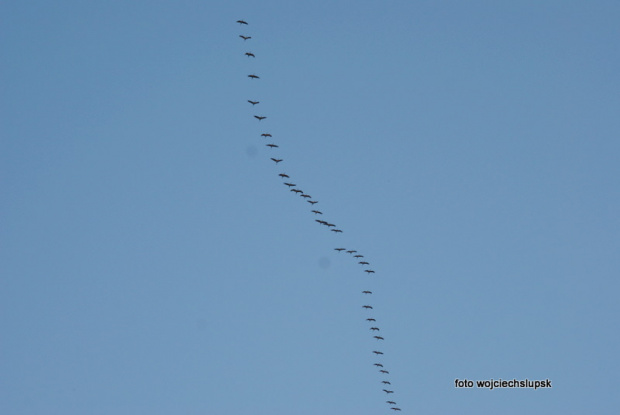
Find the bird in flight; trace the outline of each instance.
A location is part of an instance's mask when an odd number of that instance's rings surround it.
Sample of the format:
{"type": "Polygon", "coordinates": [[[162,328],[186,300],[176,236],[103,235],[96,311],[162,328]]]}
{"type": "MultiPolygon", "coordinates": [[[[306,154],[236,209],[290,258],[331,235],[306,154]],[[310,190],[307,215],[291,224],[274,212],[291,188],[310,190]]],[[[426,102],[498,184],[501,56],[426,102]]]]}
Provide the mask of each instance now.
{"type": "Polygon", "coordinates": [[[317,201],[308,200],[307,202],[313,205],[319,202],[317,201]]]}
{"type": "Polygon", "coordinates": [[[393,401],[386,401],[386,403],[394,405],[397,403],[393,401]]]}
{"type": "Polygon", "coordinates": [[[325,224],[329,227],[335,227],[336,225],[335,224],[327,223],[325,224]]]}
{"type": "Polygon", "coordinates": [[[372,336],[378,340],[384,340],[384,338],[380,336],[372,336]]]}
{"type": "Polygon", "coordinates": [[[372,270],[365,270],[365,272],[369,273],[367,274],[374,273],[376,272],[372,270]]]}
{"type": "Polygon", "coordinates": [[[394,393],[394,391],[383,389],[383,391],[387,393],[387,394],[394,393]]]}
{"type": "Polygon", "coordinates": [[[370,330],[374,331],[378,331],[381,330],[377,327],[371,327],[370,330]]]}
{"type": "Polygon", "coordinates": [[[260,121],[267,118],[266,116],[260,116],[254,115],[255,119],[256,118],[260,121]]]}
{"type": "Polygon", "coordinates": [[[250,52],[246,52],[245,55],[249,57],[255,57],[255,56],[254,54],[250,52]]]}
{"type": "Polygon", "coordinates": [[[279,146],[275,144],[267,144],[265,145],[271,148],[278,148],[279,146]]]}
{"type": "Polygon", "coordinates": [[[380,370],[381,373],[385,374],[389,374],[389,371],[385,370],[380,370]]]}
{"type": "Polygon", "coordinates": [[[252,104],[253,105],[255,105],[261,102],[257,101],[248,100],[248,102],[252,104]]]}
{"type": "Polygon", "coordinates": [[[297,193],[302,193],[303,191],[299,189],[292,189],[289,191],[297,193]]]}
{"type": "Polygon", "coordinates": [[[248,25],[249,24],[245,21],[243,20],[237,20],[237,23],[248,25]]]}
{"type": "Polygon", "coordinates": [[[260,79],[259,76],[255,75],[256,74],[252,74],[247,76],[253,79],[260,79]]]}
{"type": "Polygon", "coordinates": [[[362,255],[354,255],[355,258],[361,258],[365,256],[362,255]]]}
{"type": "Polygon", "coordinates": [[[370,322],[376,322],[376,319],[372,318],[367,318],[366,320],[370,322]]]}
{"type": "Polygon", "coordinates": [[[263,137],[272,137],[272,135],[268,133],[264,133],[260,135],[263,137]]]}
{"type": "Polygon", "coordinates": [[[251,36],[238,35],[244,40],[244,41],[252,38],[251,37],[251,36]]]}
{"type": "Polygon", "coordinates": [[[370,291],[362,291],[363,294],[372,294],[372,292],[370,291]]]}
{"type": "Polygon", "coordinates": [[[365,261],[361,261],[357,263],[364,265],[369,265],[369,263],[365,261]]]}
{"type": "Polygon", "coordinates": [[[374,365],[378,367],[383,367],[383,365],[379,363],[375,363],[374,365]]]}
{"type": "Polygon", "coordinates": [[[271,160],[272,160],[277,164],[282,161],[284,160],[282,159],[271,158],[271,160]]]}
{"type": "Polygon", "coordinates": [[[387,385],[391,385],[392,384],[388,381],[382,381],[382,383],[387,385]]]}
{"type": "Polygon", "coordinates": [[[343,231],[339,229],[333,229],[330,231],[337,233],[342,233],[343,231]]]}
{"type": "Polygon", "coordinates": [[[344,248],[335,248],[334,250],[338,251],[339,252],[343,251],[344,250],[346,249],[344,248]]]}
{"type": "Polygon", "coordinates": [[[306,194],[301,193],[303,194],[299,195],[304,198],[311,198],[311,196],[306,194]]]}
{"type": "Polygon", "coordinates": [[[313,210],[310,212],[317,214],[321,214],[322,216],[322,212],[317,210],[313,210]]]}
{"type": "Polygon", "coordinates": [[[401,411],[401,409],[397,407],[391,407],[390,409],[397,411],[401,411]]]}
{"type": "Polygon", "coordinates": [[[385,354],[379,351],[374,351],[372,352],[378,355],[382,355],[385,354]]]}
{"type": "Polygon", "coordinates": [[[283,184],[289,187],[297,186],[295,185],[297,184],[288,183],[287,182],[283,183],[283,184]]]}
{"type": "Polygon", "coordinates": [[[284,173],[280,173],[279,176],[283,178],[290,178],[290,176],[288,176],[288,175],[284,173]]]}
{"type": "Polygon", "coordinates": [[[361,307],[368,309],[373,309],[373,307],[369,305],[365,305],[361,307]]]}
{"type": "Polygon", "coordinates": [[[356,253],[358,251],[354,250],[348,250],[347,253],[352,254],[352,253],[356,253]]]}

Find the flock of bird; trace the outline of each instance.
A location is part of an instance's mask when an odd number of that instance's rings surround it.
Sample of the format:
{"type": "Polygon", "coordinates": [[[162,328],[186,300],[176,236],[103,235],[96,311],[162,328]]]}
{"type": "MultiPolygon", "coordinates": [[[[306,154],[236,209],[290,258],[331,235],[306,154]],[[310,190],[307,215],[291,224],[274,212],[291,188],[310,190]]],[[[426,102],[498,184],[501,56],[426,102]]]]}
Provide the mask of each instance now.
{"type": "MultiPolygon", "coordinates": [[[[297,184],[291,182],[290,176],[284,172],[277,175],[283,180],[283,185],[289,188],[290,192],[294,193],[305,199],[312,207],[311,213],[315,216],[324,214],[319,210],[314,209],[314,205],[319,203],[302,190],[297,188],[297,184]]],[[[364,271],[369,275],[376,272],[369,268],[370,263],[364,259],[364,255],[359,254],[356,250],[348,250],[342,247],[334,248],[338,253],[345,251],[361,265],[365,267],[364,271]]],[[[322,219],[314,219],[318,224],[325,227],[336,234],[344,232],[334,224],[322,219]]],[[[365,318],[371,327],[369,329],[373,334],[380,331],[380,328],[376,326],[376,319],[371,317],[365,318]]],[[[382,363],[377,362],[373,364],[384,379],[390,372],[384,368],[382,363]]],[[[393,393],[390,380],[382,380],[383,390],[388,396],[393,393]]],[[[396,411],[402,411],[397,405],[395,401],[389,400],[385,402],[390,405],[390,409],[396,411]]],[[[240,33],[239,37],[245,42],[252,39],[252,37],[240,33]]],[[[373,350],[372,352],[378,360],[384,353],[378,350],[373,350]]],[[[277,165],[285,160],[281,158],[269,157],[277,165]]],[[[247,102],[254,107],[260,103],[260,101],[248,99],[247,102]]],[[[257,74],[250,74],[246,76],[252,80],[261,79],[257,74]]],[[[280,147],[274,143],[269,143],[265,145],[271,149],[276,149],[280,147]]],[[[258,115],[253,115],[259,122],[267,118],[266,116],[258,115]]],[[[265,132],[259,135],[264,138],[272,138],[272,134],[265,132]]],[[[246,57],[256,58],[254,53],[248,51],[244,53],[246,57]]],[[[377,335],[372,336],[378,341],[385,341],[384,337],[377,335]]],[[[372,295],[372,291],[366,290],[362,291],[363,296],[372,295]]],[[[361,306],[366,310],[374,310],[370,304],[361,306]]],[[[248,26],[247,22],[243,20],[236,21],[242,26],[248,26]]]]}

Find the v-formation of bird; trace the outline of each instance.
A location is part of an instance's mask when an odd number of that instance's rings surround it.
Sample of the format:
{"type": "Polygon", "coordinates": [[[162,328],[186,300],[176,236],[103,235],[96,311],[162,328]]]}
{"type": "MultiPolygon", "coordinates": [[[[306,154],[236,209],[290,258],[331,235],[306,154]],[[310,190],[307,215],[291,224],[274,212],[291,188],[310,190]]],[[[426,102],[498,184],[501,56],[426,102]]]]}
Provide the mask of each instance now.
{"type": "MultiPolygon", "coordinates": [[[[305,193],[300,189],[296,188],[296,184],[289,182],[282,182],[285,186],[289,187],[291,192],[298,194],[313,206],[319,201],[310,200],[311,196],[305,193]]],[[[335,235],[344,232],[340,229],[336,228],[336,225],[325,220],[315,219],[318,224],[322,225],[331,230],[335,235]]],[[[339,247],[334,249],[338,252],[346,251],[353,258],[357,260],[365,256],[358,254],[356,250],[347,250],[339,247]]],[[[382,369],[378,371],[383,375],[389,374],[389,371],[383,369],[383,364],[379,363],[373,363],[377,367],[382,369]]],[[[281,158],[269,157],[277,165],[285,160],[281,158]]],[[[278,144],[270,143],[265,145],[273,150],[279,148],[278,144]]],[[[260,79],[259,75],[249,73],[248,77],[252,80],[260,79]]],[[[278,176],[283,179],[290,179],[289,175],[285,173],[279,173],[278,176]]],[[[260,103],[259,100],[247,100],[253,107],[260,103]]],[[[266,116],[253,115],[259,122],[266,119],[266,116]]],[[[263,133],[259,135],[264,138],[272,138],[272,134],[268,133],[263,133]]],[[[252,39],[251,36],[242,35],[238,35],[245,41],[252,39]]],[[[256,58],[255,54],[251,52],[245,52],[245,56],[249,57],[256,58]]],[[[383,352],[376,350],[372,351],[377,357],[383,355],[383,352]]],[[[371,269],[365,269],[364,272],[368,275],[376,273],[371,269]]],[[[236,21],[242,26],[248,26],[247,22],[243,20],[236,21]]],[[[310,210],[315,215],[323,215],[323,212],[316,210],[310,210]]],[[[373,310],[372,305],[363,305],[362,308],[369,310],[373,310]]],[[[373,333],[381,329],[373,325],[370,329],[373,333]]],[[[366,261],[358,261],[359,264],[366,266],[371,265],[366,261]]],[[[365,295],[371,295],[373,291],[365,290],[361,292],[365,295]]],[[[376,319],[372,318],[365,318],[370,323],[376,323],[376,319]]],[[[387,395],[395,392],[392,390],[382,389],[387,395]]],[[[384,340],[382,336],[374,335],[373,338],[377,340],[384,340]]],[[[391,385],[390,381],[384,380],[380,382],[384,385],[391,385]]],[[[396,405],[395,401],[385,401],[390,405],[396,405]]],[[[389,409],[400,411],[401,409],[394,406],[389,409]]]]}

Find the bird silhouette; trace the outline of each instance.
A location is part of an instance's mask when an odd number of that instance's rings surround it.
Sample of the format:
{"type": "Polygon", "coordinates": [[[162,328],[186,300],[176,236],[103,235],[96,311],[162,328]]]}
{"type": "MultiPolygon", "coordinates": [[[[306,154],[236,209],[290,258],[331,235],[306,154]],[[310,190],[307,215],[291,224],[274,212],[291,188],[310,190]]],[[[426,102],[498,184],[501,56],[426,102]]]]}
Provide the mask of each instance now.
{"type": "Polygon", "coordinates": [[[385,370],[380,370],[381,373],[385,374],[389,374],[389,371],[385,370]]]}
{"type": "Polygon", "coordinates": [[[237,20],[237,23],[244,24],[244,25],[248,25],[248,24],[246,21],[242,20],[237,20]]]}
{"type": "Polygon", "coordinates": [[[373,353],[375,353],[377,355],[382,355],[385,354],[379,351],[373,351],[373,353]]]}
{"type": "Polygon", "coordinates": [[[370,291],[362,291],[362,293],[367,294],[372,294],[372,292],[370,291]]]}
{"type": "Polygon", "coordinates": [[[393,405],[394,405],[397,403],[393,401],[386,401],[386,403],[393,405]]]}
{"type": "Polygon", "coordinates": [[[376,322],[376,319],[372,318],[367,318],[366,321],[372,322],[376,322]]]}
{"type": "Polygon", "coordinates": [[[284,173],[280,173],[279,176],[283,178],[290,178],[290,176],[288,176],[288,175],[284,173]]]}
{"type": "Polygon", "coordinates": [[[297,186],[295,185],[297,184],[289,183],[286,182],[284,183],[283,184],[289,187],[297,186]]]}
{"type": "Polygon", "coordinates": [[[251,36],[238,35],[244,40],[244,41],[252,38],[251,37],[251,36]]]}
{"type": "Polygon", "coordinates": [[[254,79],[260,79],[260,77],[254,74],[251,74],[247,76],[251,78],[254,79]]]}
{"type": "Polygon", "coordinates": [[[321,214],[322,216],[322,212],[317,210],[313,210],[310,212],[317,214],[321,214]]]}
{"type": "Polygon", "coordinates": [[[248,100],[248,102],[252,104],[253,105],[259,104],[261,102],[257,101],[248,100]]]}
{"type": "Polygon", "coordinates": [[[397,407],[391,407],[390,409],[397,411],[401,411],[401,409],[397,407]]]}
{"type": "Polygon", "coordinates": [[[365,272],[369,273],[367,274],[374,273],[376,272],[372,270],[365,270],[365,272]]]}
{"type": "Polygon", "coordinates": [[[338,233],[342,233],[343,231],[339,229],[331,229],[332,232],[338,233]]]}
{"type": "Polygon", "coordinates": [[[264,133],[260,135],[263,137],[272,137],[272,135],[268,133],[264,133]]]}
{"type": "Polygon", "coordinates": [[[279,146],[275,144],[267,144],[265,145],[271,148],[278,148],[279,146]]]}
{"type": "Polygon", "coordinates": [[[339,252],[340,252],[346,249],[347,248],[335,248],[334,250],[338,251],[339,252]]]}
{"type": "Polygon", "coordinates": [[[388,381],[382,381],[382,383],[387,385],[391,385],[392,384],[388,381]]]}
{"type": "Polygon", "coordinates": [[[361,261],[357,263],[364,265],[369,265],[369,263],[365,261],[361,261]]]}
{"type": "Polygon", "coordinates": [[[354,255],[354,258],[361,258],[364,256],[362,255],[354,255]]]}
{"type": "Polygon", "coordinates": [[[267,118],[266,116],[260,116],[254,115],[254,118],[256,118],[260,121],[267,118]]]}
{"type": "Polygon", "coordinates": [[[284,160],[282,159],[271,158],[271,160],[272,160],[277,164],[282,161],[284,160]]]}
{"type": "Polygon", "coordinates": [[[319,202],[317,201],[307,200],[309,201],[306,201],[312,205],[313,205],[319,202]]]}
{"type": "Polygon", "coordinates": [[[383,367],[383,365],[379,363],[375,363],[374,365],[378,367],[383,367]]]}
{"type": "Polygon", "coordinates": [[[381,330],[377,327],[371,327],[370,330],[374,331],[378,331],[381,330]]]}
{"type": "Polygon", "coordinates": [[[354,250],[348,250],[347,253],[352,254],[352,253],[356,253],[358,251],[354,250]]]}
{"type": "Polygon", "coordinates": [[[384,340],[384,338],[380,336],[372,336],[378,340],[384,340]]]}
{"type": "Polygon", "coordinates": [[[368,309],[373,309],[373,307],[369,305],[365,305],[361,307],[368,309]]]}
{"type": "Polygon", "coordinates": [[[297,193],[302,193],[303,191],[299,189],[292,189],[289,191],[297,193]]]}
{"type": "Polygon", "coordinates": [[[303,198],[311,198],[311,196],[306,194],[301,194],[300,196],[303,198]]]}
{"type": "Polygon", "coordinates": [[[245,55],[249,57],[255,57],[255,56],[254,54],[250,52],[246,52],[245,55]]]}
{"type": "Polygon", "coordinates": [[[387,393],[387,394],[394,393],[394,391],[383,389],[383,391],[387,393]]]}

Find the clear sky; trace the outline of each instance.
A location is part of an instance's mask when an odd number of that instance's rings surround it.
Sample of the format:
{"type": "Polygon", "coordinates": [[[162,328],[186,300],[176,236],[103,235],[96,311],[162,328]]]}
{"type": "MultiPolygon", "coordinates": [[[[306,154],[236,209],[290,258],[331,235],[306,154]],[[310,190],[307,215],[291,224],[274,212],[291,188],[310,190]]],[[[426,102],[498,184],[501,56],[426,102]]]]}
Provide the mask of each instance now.
{"type": "Polygon", "coordinates": [[[130,414],[391,414],[381,381],[389,380],[402,414],[615,414],[618,408],[620,281],[620,4],[616,1],[99,1],[4,1],[0,6],[0,178],[0,413],[25,415],[130,414]],[[552,390],[456,388],[455,379],[551,379],[552,390]],[[322,217],[344,231],[340,235],[315,222],[310,205],[283,185],[280,172],[317,201],[322,217]],[[361,252],[377,273],[368,276],[350,254],[333,251],[340,246],[361,252]],[[373,339],[367,317],[375,317],[384,341],[373,339]],[[372,364],[379,361],[391,372],[383,378],[372,364]],[[377,361],[371,351],[385,352],[377,361]]]}

